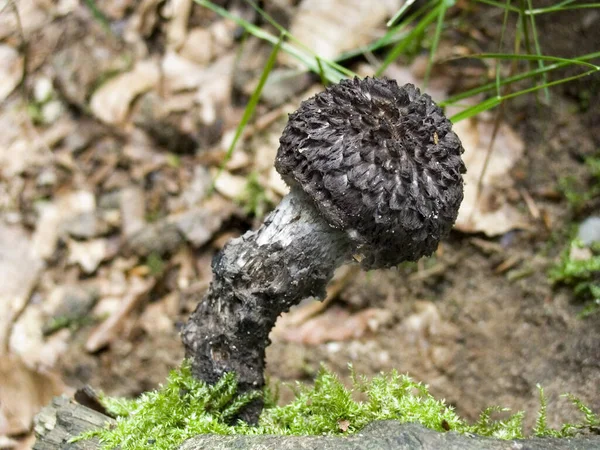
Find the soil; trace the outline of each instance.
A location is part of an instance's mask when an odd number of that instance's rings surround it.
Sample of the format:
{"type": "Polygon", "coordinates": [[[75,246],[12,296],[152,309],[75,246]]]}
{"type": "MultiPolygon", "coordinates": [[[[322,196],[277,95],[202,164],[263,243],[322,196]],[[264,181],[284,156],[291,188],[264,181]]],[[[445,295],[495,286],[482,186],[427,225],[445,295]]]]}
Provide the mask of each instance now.
{"type": "MultiPolygon", "coordinates": [[[[571,392],[596,412],[600,412],[600,313],[584,319],[577,317],[583,306],[575,301],[571,290],[551,286],[547,273],[568,241],[571,225],[584,217],[574,216],[565,199],[557,192],[558,180],[567,173],[583,180],[587,172],[582,159],[597,152],[600,133],[592,126],[599,118],[597,106],[582,107],[581,99],[573,97],[572,87],[552,90],[552,104],[543,106],[534,96],[522,96],[507,104],[504,117],[526,143],[525,155],[510,173],[515,181],[513,202],[527,215],[528,211],[518,192],[528,192],[543,215],[538,219],[530,218],[530,227],[492,238],[453,231],[432,259],[394,269],[365,273],[356,270],[328,307],[340,307],[355,313],[370,308],[384,308],[391,317],[379,326],[355,339],[310,345],[288,342],[275,336],[267,354],[267,373],[272,382],[309,382],[323,363],[350,382],[349,362],[359,374],[369,375],[395,369],[427,384],[435,396],[444,398],[468,419],[475,420],[486,406],[498,405],[526,413],[526,425],[532,426],[539,408],[538,384],[542,385],[549,400],[548,418],[551,426],[581,419],[581,415],[562,394],[571,392]]],[[[134,396],[157,386],[184,356],[178,332],[204,291],[177,292],[171,326],[154,329],[137,322],[144,309],[162,302],[176,275],[166,276],[149,300],[138,305],[134,317],[111,344],[91,353],[84,348],[94,325],[84,325],[71,335],[67,351],[61,357],[57,369],[67,384],[74,387],[88,384],[110,395],[134,396]]],[[[69,97],[67,112],[82,128],[78,133],[99,145],[78,155],[87,164],[78,176],[88,180],[123,143],[122,131],[111,127],[98,127],[82,104],[87,102],[84,88],[69,97]]],[[[165,208],[169,179],[191,177],[190,172],[176,176],[173,166],[153,175],[135,175],[135,163],[114,162],[96,189],[99,197],[105,193],[103,185],[108,180],[119,188],[123,178],[143,180],[150,209],[159,212],[165,208]]],[[[190,250],[197,274],[210,278],[210,260],[228,236],[237,235],[257,224],[238,210],[221,225],[209,243],[190,250]]],[[[88,275],[76,275],[60,262],[66,249],[60,247],[52,263],[54,280],[85,280],[88,275]]],[[[225,129],[234,129],[242,110],[228,97],[228,115],[210,130],[218,135],[225,129]]],[[[207,151],[200,156],[181,155],[183,170],[195,164],[209,164],[214,155],[207,151]]],[[[588,80],[592,106],[600,99],[597,76],[588,80]]],[[[24,199],[25,220],[32,229],[37,220],[24,199]]],[[[291,397],[291,388],[281,388],[282,403],[291,397]]],[[[552,25],[542,22],[541,33],[550,37],[552,25]]],[[[54,53],[68,45],[57,37],[54,53]]],[[[487,30],[489,43],[499,30],[487,30]]],[[[34,196],[35,187],[29,187],[23,196],[34,196]]],[[[207,23],[207,18],[194,16],[197,23],[207,23]]],[[[582,15],[569,16],[567,21],[581,20],[582,15]]],[[[566,42],[555,34],[552,42],[566,42]]],[[[39,59],[37,68],[50,63],[39,59]]],[[[175,263],[166,269],[177,272],[175,263]]],[[[61,178],[59,184],[69,184],[61,178]]]]}

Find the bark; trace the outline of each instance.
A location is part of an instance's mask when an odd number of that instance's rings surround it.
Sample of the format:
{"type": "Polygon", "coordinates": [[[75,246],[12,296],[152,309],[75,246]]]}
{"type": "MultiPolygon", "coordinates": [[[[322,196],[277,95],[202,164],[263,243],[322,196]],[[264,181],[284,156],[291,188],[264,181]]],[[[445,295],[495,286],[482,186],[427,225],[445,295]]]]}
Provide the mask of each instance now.
{"type": "MultiPolygon", "coordinates": [[[[234,436],[208,435],[197,436],[183,443],[180,450],[199,450],[203,449],[218,450],[256,450],[267,449],[290,450],[435,450],[439,449],[454,450],[512,450],[517,449],[540,450],[596,450],[600,448],[600,436],[584,436],[573,438],[539,438],[508,441],[454,433],[454,432],[439,433],[416,424],[401,424],[395,421],[373,422],[359,433],[345,437],[321,436],[254,436],[238,435],[234,436]]],[[[57,398],[38,415],[35,428],[37,439],[33,450],[95,450],[100,448],[99,442],[93,440],[70,443],[67,441],[83,432],[97,428],[114,420],[84,406],[71,402],[65,397],[57,398]]]]}
{"type": "MultiPolygon", "coordinates": [[[[350,257],[350,245],[346,234],[329,226],[302,191],[293,190],[266,219],[262,228],[229,242],[213,262],[213,281],[206,296],[191,316],[182,333],[187,358],[191,360],[193,376],[213,385],[225,372],[234,371],[238,377],[240,393],[260,389],[264,386],[265,349],[270,342],[268,336],[278,316],[303,299],[311,296],[321,298],[325,297],[325,289],[335,269],[350,257]]],[[[252,423],[256,421],[262,408],[261,401],[256,401],[246,407],[240,418],[252,423]]]]}

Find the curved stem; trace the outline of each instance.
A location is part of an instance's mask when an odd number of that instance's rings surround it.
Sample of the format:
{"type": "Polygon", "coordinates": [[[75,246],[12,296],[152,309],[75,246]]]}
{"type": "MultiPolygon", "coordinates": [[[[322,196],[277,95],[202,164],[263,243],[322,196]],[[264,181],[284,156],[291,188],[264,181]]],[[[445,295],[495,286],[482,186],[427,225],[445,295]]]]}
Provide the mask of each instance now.
{"type": "MultiPolygon", "coordinates": [[[[268,336],[278,316],[308,296],[324,298],[326,286],[336,268],[349,258],[351,246],[345,233],[333,228],[323,219],[303,192],[294,189],[266,219],[262,227],[229,242],[213,262],[213,280],[206,296],[191,316],[182,333],[182,339],[186,349],[186,357],[190,359],[194,376],[213,385],[225,372],[236,371],[241,392],[261,389],[264,385],[265,349],[270,342],[268,336]]],[[[255,423],[262,408],[262,402],[254,402],[245,409],[242,419],[255,423]]]]}

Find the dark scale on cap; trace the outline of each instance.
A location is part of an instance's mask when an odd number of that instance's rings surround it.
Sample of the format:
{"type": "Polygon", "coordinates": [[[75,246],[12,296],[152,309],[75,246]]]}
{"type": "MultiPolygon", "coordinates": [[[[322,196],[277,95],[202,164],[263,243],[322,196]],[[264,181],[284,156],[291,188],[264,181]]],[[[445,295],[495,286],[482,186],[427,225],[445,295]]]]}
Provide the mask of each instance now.
{"type": "Polygon", "coordinates": [[[431,98],[409,83],[400,88],[394,80],[369,78],[362,80],[354,78],[332,86],[301,104],[300,108],[291,115],[282,136],[275,164],[276,168],[289,185],[299,187],[310,196],[321,213],[331,225],[347,232],[356,246],[356,253],[362,256],[362,265],[366,268],[389,267],[404,261],[412,261],[434,252],[441,238],[448,234],[456,219],[463,196],[462,174],[466,172],[461,157],[463,149],[459,139],[451,129],[451,123],[431,98]]]}

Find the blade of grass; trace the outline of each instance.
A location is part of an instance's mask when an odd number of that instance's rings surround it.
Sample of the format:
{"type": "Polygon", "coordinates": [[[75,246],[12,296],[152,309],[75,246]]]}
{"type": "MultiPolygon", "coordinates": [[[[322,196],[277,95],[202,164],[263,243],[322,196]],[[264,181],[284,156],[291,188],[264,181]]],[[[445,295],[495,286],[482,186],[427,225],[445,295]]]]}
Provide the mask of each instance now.
{"type": "Polygon", "coordinates": [[[415,37],[422,33],[437,17],[442,4],[434,0],[428,3],[433,4],[438,3],[425,17],[421,19],[417,25],[406,37],[406,38],[396,44],[386,57],[384,61],[375,73],[375,76],[380,76],[390,64],[396,60],[400,54],[402,54],[415,37]]]}
{"type": "MultiPolygon", "coordinates": [[[[208,0],[194,0],[194,2],[209,9],[225,18],[233,21],[244,28],[247,32],[274,45],[278,43],[278,38],[272,34],[243,19],[232,14],[225,9],[215,4],[208,0]]],[[[304,64],[304,66],[315,73],[319,74],[319,68],[315,60],[315,55],[300,49],[284,41],[281,45],[281,49],[304,64]]],[[[353,72],[334,63],[322,58],[322,61],[326,63],[323,67],[323,71],[329,82],[336,83],[345,78],[357,75],[353,72]],[[343,68],[343,71],[338,70],[337,67],[343,68]]]]}
{"type": "Polygon", "coordinates": [[[320,57],[316,56],[315,58],[318,66],[319,68],[319,74],[321,81],[321,82],[324,86],[328,86],[328,81],[324,73],[323,68],[320,57]]]}
{"type": "Polygon", "coordinates": [[[354,72],[340,65],[335,62],[316,54],[314,51],[299,40],[297,38],[281,25],[270,15],[255,2],[252,0],[244,0],[266,20],[281,33],[285,33],[288,39],[296,44],[303,50],[312,55],[313,57],[318,58],[324,63],[331,66],[342,73],[343,73],[348,77],[352,77],[357,76],[354,72]]]}
{"type": "Polygon", "coordinates": [[[478,54],[474,54],[465,56],[458,56],[447,59],[447,61],[467,58],[488,59],[526,60],[537,61],[539,60],[557,62],[564,62],[568,64],[574,64],[581,65],[598,70],[600,70],[600,66],[584,61],[579,58],[571,59],[552,56],[542,55],[511,54],[500,53],[482,53],[478,54]]]}
{"type": "Polygon", "coordinates": [[[386,26],[389,27],[393,26],[399,19],[408,9],[416,0],[407,0],[404,4],[393,16],[387,23],[386,26]]]}
{"type": "MultiPolygon", "coordinates": [[[[501,31],[501,35],[499,41],[498,51],[501,52],[504,44],[504,40],[505,32],[507,27],[508,15],[509,10],[505,9],[503,20],[503,23],[501,31]]],[[[500,73],[501,65],[497,61],[495,69],[496,91],[497,96],[501,96],[501,89],[500,91],[501,83],[501,78],[500,73]]],[[[506,6],[510,6],[510,0],[506,0],[506,6]]]]}
{"type": "MultiPolygon", "coordinates": [[[[541,48],[538,37],[537,29],[535,21],[535,16],[532,14],[529,15],[530,23],[530,27],[532,32],[532,36],[536,53],[539,57],[542,55],[541,48]]],[[[544,95],[547,103],[550,99],[550,96],[548,88],[544,88],[544,95]]],[[[528,11],[530,11],[533,9],[531,0],[527,0],[528,11]]],[[[538,64],[539,68],[544,68],[544,60],[538,60],[538,64]]],[[[544,72],[542,75],[542,82],[547,84],[547,76],[544,72]]]]}
{"type": "MultiPolygon", "coordinates": [[[[572,4],[576,0],[565,0],[554,5],[547,7],[532,9],[523,13],[526,15],[536,15],[580,9],[594,9],[600,7],[600,3],[586,3],[572,4]]],[[[499,1],[491,0],[474,0],[480,3],[505,9],[515,13],[520,13],[520,9],[513,6],[508,6],[499,1]]]]}
{"type": "MultiPolygon", "coordinates": [[[[548,72],[573,64],[573,61],[583,61],[591,59],[600,58],[600,52],[594,52],[565,62],[561,62],[546,66],[542,69],[536,69],[512,76],[501,80],[500,83],[501,86],[509,84],[533,77],[542,72],[548,72]]],[[[442,107],[455,104],[461,100],[492,90],[496,86],[496,82],[491,82],[455,95],[438,104],[442,107]]]]}
{"type": "Polygon", "coordinates": [[[92,14],[94,18],[102,27],[107,33],[112,34],[112,29],[111,31],[109,20],[97,6],[94,0],[84,0],[84,2],[92,14]]]}
{"type": "Polygon", "coordinates": [[[451,117],[450,120],[454,123],[474,116],[482,112],[493,108],[508,99],[533,92],[549,87],[564,83],[587,76],[598,71],[598,69],[594,69],[583,73],[546,83],[542,85],[535,86],[519,91],[499,97],[493,97],[471,107],[469,107],[451,117]]]}
{"type": "Polygon", "coordinates": [[[387,31],[384,36],[371,43],[366,46],[345,52],[336,59],[338,62],[355,57],[368,52],[375,52],[381,48],[397,42],[405,38],[408,34],[408,32],[402,33],[410,24],[419,20],[429,9],[429,3],[424,3],[419,9],[405,19],[402,23],[395,26],[387,31]]]}
{"type": "Polygon", "coordinates": [[[427,86],[429,81],[430,75],[440,38],[444,23],[446,12],[448,8],[454,5],[454,0],[440,0],[440,6],[438,14],[438,18],[437,22],[434,36],[431,47],[429,59],[427,66],[423,84],[425,90],[427,86]]]}
{"type": "Polygon", "coordinates": [[[213,191],[217,180],[229,160],[230,160],[237,143],[242,135],[244,130],[254,113],[260,99],[261,94],[269,75],[275,64],[277,55],[285,38],[285,32],[280,35],[278,42],[273,48],[265,65],[257,86],[253,92],[247,104],[240,122],[236,129],[235,135],[229,147],[224,159],[214,180],[211,187],[211,191],[213,191]]]}

